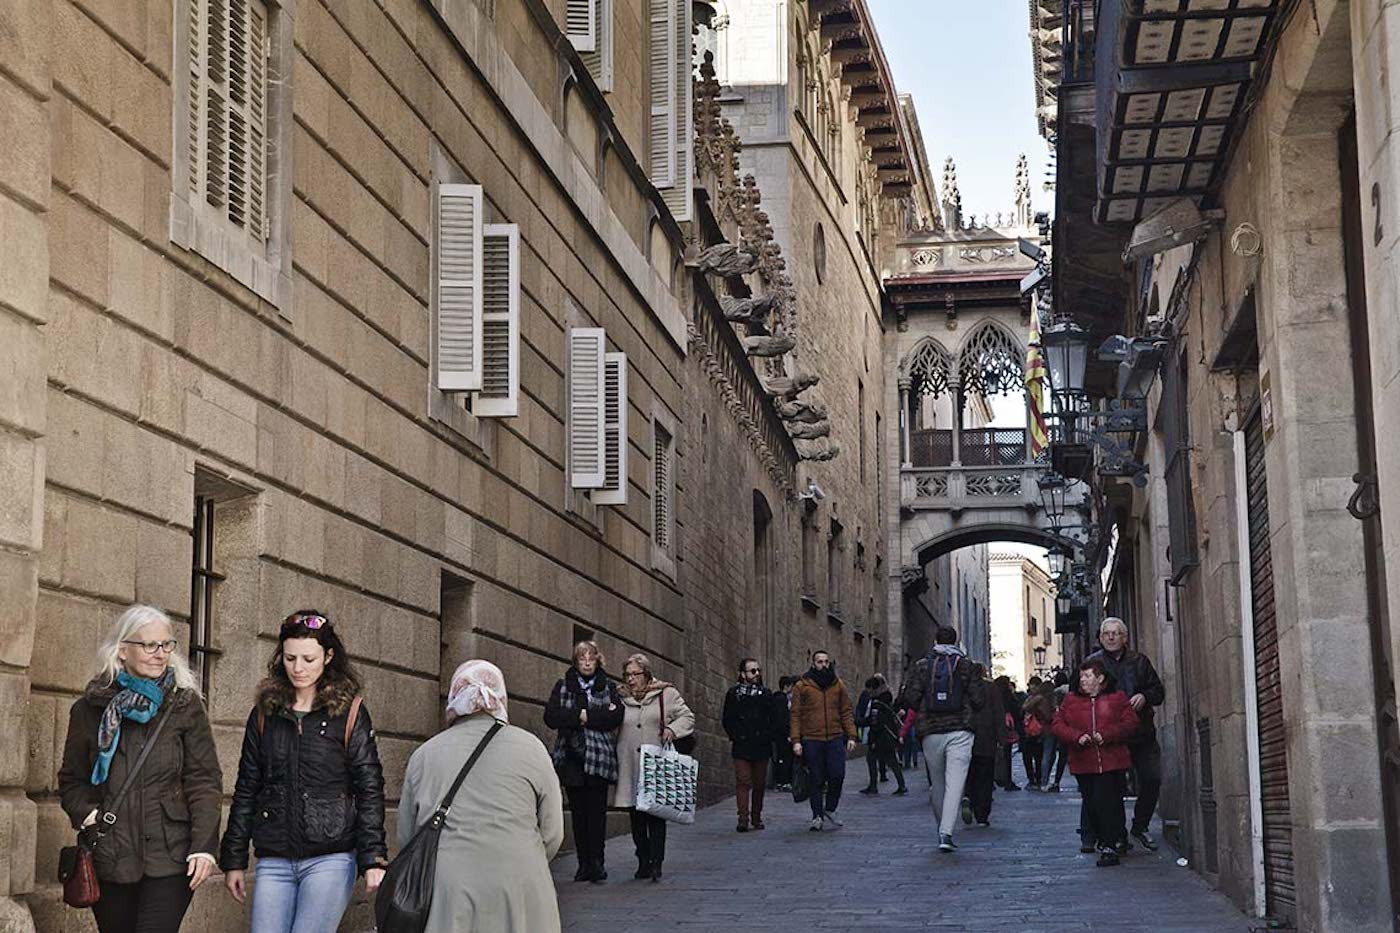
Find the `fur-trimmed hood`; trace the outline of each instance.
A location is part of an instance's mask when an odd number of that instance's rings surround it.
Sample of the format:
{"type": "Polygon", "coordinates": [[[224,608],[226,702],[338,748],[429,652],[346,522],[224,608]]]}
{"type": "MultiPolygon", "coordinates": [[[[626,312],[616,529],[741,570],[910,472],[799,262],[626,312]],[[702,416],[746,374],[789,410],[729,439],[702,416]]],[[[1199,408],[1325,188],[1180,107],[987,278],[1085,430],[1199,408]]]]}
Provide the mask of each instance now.
{"type": "MultiPolygon", "coordinates": [[[[357,693],[353,682],[342,676],[327,670],[318,685],[316,700],[313,708],[324,708],[332,717],[347,713],[357,693]]],[[[273,716],[284,710],[291,710],[294,703],[294,689],[288,680],[269,675],[260,682],[257,693],[257,707],[267,716],[273,716]]]]}

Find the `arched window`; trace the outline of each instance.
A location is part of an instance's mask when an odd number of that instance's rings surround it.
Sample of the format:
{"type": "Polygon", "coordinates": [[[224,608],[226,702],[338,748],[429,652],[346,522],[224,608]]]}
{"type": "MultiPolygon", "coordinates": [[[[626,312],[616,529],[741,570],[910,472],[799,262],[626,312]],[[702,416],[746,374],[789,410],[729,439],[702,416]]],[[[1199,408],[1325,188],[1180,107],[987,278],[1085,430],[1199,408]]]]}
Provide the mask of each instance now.
{"type": "Polygon", "coordinates": [[[908,428],[908,458],[915,467],[950,466],[953,456],[954,394],[953,390],[954,372],[952,356],[935,340],[927,339],[916,347],[906,360],[901,373],[908,378],[908,395],[906,416],[908,428]]]}
{"type": "Polygon", "coordinates": [[[959,393],[959,461],[966,466],[1004,466],[1024,463],[1026,455],[1024,365],[1024,349],[1009,331],[988,320],[969,334],[959,354],[957,370],[959,393]]]}

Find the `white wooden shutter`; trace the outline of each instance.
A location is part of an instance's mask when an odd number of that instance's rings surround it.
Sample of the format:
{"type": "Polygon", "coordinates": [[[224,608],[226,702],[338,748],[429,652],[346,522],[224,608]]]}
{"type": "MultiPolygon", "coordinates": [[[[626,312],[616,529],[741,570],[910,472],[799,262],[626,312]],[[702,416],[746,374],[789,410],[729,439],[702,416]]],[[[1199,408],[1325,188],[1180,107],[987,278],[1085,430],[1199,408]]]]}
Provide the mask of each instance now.
{"type": "Polygon", "coordinates": [[[205,39],[208,14],[206,0],[187,0],[188,16],[188,27],[185,38],[188,48],[189,69],[186,100],[188,115],[186,143],[189,163],[189,200],[191,204],[201,203],[205,191],[204,158],[207,124],[203,81],[207,63],[205,39]]]}
{"type": "Polygon", "coordinates": [[[658,548],[668,551],[671,545],[672,529],[673,463],[673,439],[661,424],[654,422],[653,463],[653,541],[658,548]]]}
{"type": "Polygon", "coordinates": [[[566,0],[565,17],[565,32],[576,50],[580,52],[591,52],[597,49],[597,8],[602,0],[566,0]]]}
{"type": "Polygon", "coordinates": [[[445,391],[476,391],[482,388],[482,231],[483,197],[480,185],[439,184],[437,190],[435,242],[436,274],[436,296],[435,319],[438,388],[445,391]]]}
{"type": "Polygon", "coordinates": [[[590,489],[602,488],[605,480],[604,435],[604,362],[606,338],[602,328],[573,328],[569,330],[568,383],[568,430],[570,483],[573,488],[590,489]]]}
{"type": "Polygon", "coordinates": [[[519,249],[519,232],[516,224],[490,224],[483,227],[482,250],[482,388],[473,399],[472,412],[484,417],[515,417],[518,413],[520,303],[519,249]]]}
{"type": "Polygon", "coordinates": [[[622,352],[607,352],[604,359],[604,482],[602,488],[591,494],[594,502],[601,505],[626,505],[628,498],[628,426],[627,357],[622,352]]]}
{"type": "Polygon", "coordinates": [[[675,93],[675,57],[677,0],[649,0],[649,90],[650,116],[648,140],[650,174],[653,184],[661,189],[674,185],[676,173],[674,140],[676,131],[675,93]]]}
{"type": "Polygon", "coordinates": [[[581,51],[580,55],[589,73],[601,91],[611,92],[613,88],[613,0],[596,0],[594,7],[596,12],[595,25],[595,47],[593,51],[581,51]]]}
{"type": "Polygon", "coordinates": [[[691,214],[693,163],[691,139],[693,134],[691,109],[692,103],[692,17],[690,0],[671,0],[673,7],[673,26],[675,35],[672,64],[674,75],[672,90],[674,120],[671,144],[674,150],[673,161],[673,183],[666,187],[661,186],[663,197],[673,216],[680,221],[690,220],[691,214]]]}

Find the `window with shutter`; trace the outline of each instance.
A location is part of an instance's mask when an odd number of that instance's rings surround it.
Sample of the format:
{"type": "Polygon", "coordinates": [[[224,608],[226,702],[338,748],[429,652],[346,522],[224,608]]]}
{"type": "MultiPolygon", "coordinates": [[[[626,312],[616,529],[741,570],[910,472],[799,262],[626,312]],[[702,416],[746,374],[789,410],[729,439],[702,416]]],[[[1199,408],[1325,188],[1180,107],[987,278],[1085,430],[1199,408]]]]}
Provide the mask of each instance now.
{"type": "Polygon", "coordinates": [[[594,48],[588,51],[579,49],[581,57],[588,71],[600,90],[610,93],[613,89],[613,0],[598,0],[593,4],[595,19],[595,39],[594,48]]]}
{"type": "Polygon", "coordinates": [[[518,413],[520,301],[519,252],[519,232],[516,224],[491,224],[483,226],[482,245],[482,387],[473,400],[472,413],[484,417],[515,417],[518,413]]]}
{"type": "Polygon", "coordinates": [[[479,185],[447,184],[438,184],[434,250],[435,276],[434,314],[438,389],[445,391],[475,391],[482,389],[482,189],[479,185]]]}
{"type": "Polygon", "coordinates": [[[653,509],[653,544],[660,550],[667,553],[671,551],[674,518],[673,511],[674,484],[673,461],[674,452],[672,434],[661,424],[654,421],[652,473],[653,483],[652,497],[653,509]]]}
{"type": "Polygon", "coordinates": [[[625,505],[628,500],[628,427],[627,356],[620,352],[607,352],[604,361],[604,485],[592,494],[592,500],[598,505],[625,505]]]}
{"type": "Polygon", "coordinates": [[[691,213],[693,165],[692,136],[692,16],[690,0],[671,0],[674,5],[672,17],[675,36],[672,54],[672,70],[674,74],[672,85],[673,113],[673,180],[671,185],[662,189],[663,198],[674,217],[680,221],[690,220],[691,213]]]}
{"type": "Polygon", "coordinates": [[[602,328],[584,327],[570,329],[568,336],[568,456],[571,487],[577,489],[599,489],[605,484],[604,433],[604,365],[606,338],[602,328]]]}
{"type": "Polygon", "coordinates": [[[676,132],[675,95],[675,80],[676,0],[649,0],[649,93],[650,117],[648,141],[650,174],[653,182],[660,190],[669,187],[675,183],[675,148],[674,141],[676,132]]]}
{"type": "Polygon", "coordinates": [[[565,17],[565,33],[578,52],[591,52],[596,50],[598,45],[597,12],[603,0],[566,0],[565,17]]]}

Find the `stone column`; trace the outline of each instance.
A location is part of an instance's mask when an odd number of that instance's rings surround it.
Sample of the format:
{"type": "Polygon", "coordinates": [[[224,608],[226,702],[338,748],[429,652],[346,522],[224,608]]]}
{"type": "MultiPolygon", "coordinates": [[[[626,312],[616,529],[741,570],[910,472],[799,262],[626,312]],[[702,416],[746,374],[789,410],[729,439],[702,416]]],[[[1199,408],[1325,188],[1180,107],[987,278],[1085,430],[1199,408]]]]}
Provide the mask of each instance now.
{"type": "Polygon", "coordinates": [[[901,377],[898,382],[899,390],[899,443],[900,449],[899,458],[902,469],[912,468],[912,450],[909,417],[909,394],[911,383],[909,377],[901,377]]]}
{"type": "Polygon", "coordinates": [[[44,445],[47,383],[43,328],[46,318],[49,271],[48,248],[48,208],[50,184],[50,4],[41,0],[22,0],[0,6],[0,58],[7,66],[0,78],[0,112],[7,114],[6,157],[0,161],[0,364],[9,388],[0,395],[0,592],[5,593],[5,610],[0,616],[0,844],[6,856],[0,860],[0,933],[29,933],[35,926],[22,897],[34,890],[36,807],[24,792],[29,752],[26,714],[37,605],[39,553],[43,543],[44,445]]]}

